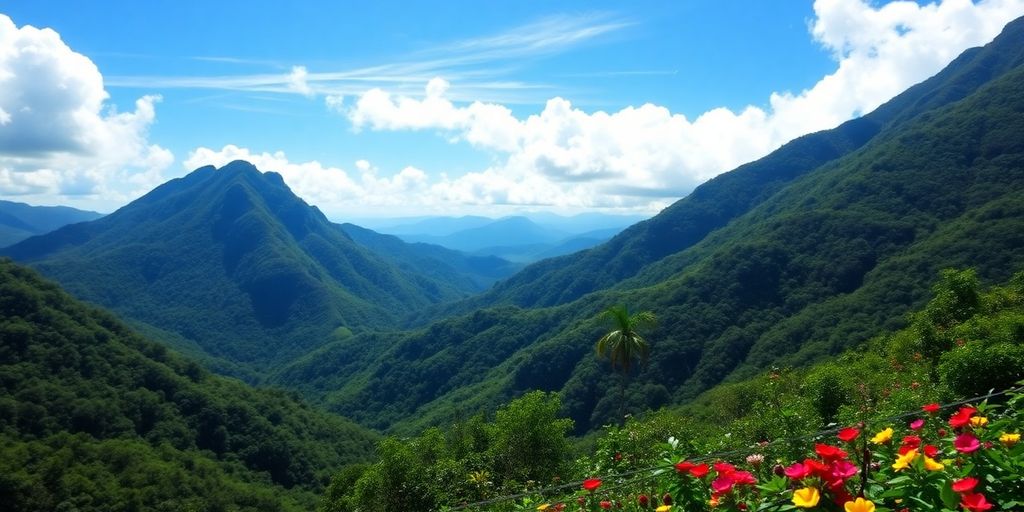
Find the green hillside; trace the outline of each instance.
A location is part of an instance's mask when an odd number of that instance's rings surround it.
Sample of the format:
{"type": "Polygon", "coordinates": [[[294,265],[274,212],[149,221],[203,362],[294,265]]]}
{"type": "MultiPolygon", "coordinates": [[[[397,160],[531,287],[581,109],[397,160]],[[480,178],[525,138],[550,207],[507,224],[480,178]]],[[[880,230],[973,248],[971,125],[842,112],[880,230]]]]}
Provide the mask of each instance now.
{"type": "Polygon", "coordinates": [[[416,268],[401,269],[359,245],[318,211],[295,196],[276,173],[262,173],[246,162],[234,162],[222,168],[205,167],[163,185],[117,211],[97,221],[73,225],[5,249],[3,253],[31,265],[58,282],[76,296],[111,309],[184,352],[203,359],[212,367],[241,376],[302,354],[330,339],[333,333],[382,328],[394,323],[401,313],[434,303],[463,297],[470,293],[471,283],[447,280],[448,275],[420,273],[416,268]]]}
{"type": "Polygon", "coordinates": [[[593,317],[611,304],[624,303],[636,310],[653,310],[661,322],[649,335],[653,347],[650,362],[635,376],[627,392],[634,412],[686,401],[724,380],[736,379],[776,364],[804,364],[857,345],[882,330],[901,326],[905,311],[924,302],[931,279],[941,267],[974,267],[985,282],[1006,280],[1012,270],[1024,266],[1024,92],[1024,70],[1018,57],[1024,52],[1024,23],[1017,21],[988,48],[970,51],[939,76],[945,85],[929,81],[911,90],[927,90],[918,101],[901,95],[893,101],[915,105],[894,115],[894,119],[920,108],[921,113],[887,127],[868,144],[776,188],[736,189],[744,194],[769,194],[759,204],[688,248],[648,265],[620,285],[553,308],[526,311],[508,307],[441,321],[411,333],[352,338],[332,346],[282,371],[276,382],[309,391],[333,409],[377,427],[407,431],[491,408],[529,389],[560,390],[566,411],[581,432],[613,420],[617,401],[615,383],[605,366],[592,357],[593,344],[605,326],[593,317]],[[965,82],[974,91],[962,99],[933,109],[965,92],[965,82]],[[425,393],[406,393],[410,378],[425,393]]]}
{"type": "Polygon", "coordinates": [[[330,474],[345,464],[368,459],[377,436],[345,420],[319,412],[281,392],[255,390],[239,382],[209,374],[196,363],[173,354],[163,346],[140,337],[108,313],[80,303],[30,270],[5,259],[0,260],[0,453],[0,503],[8,510],[70,510],[91,511],[138,510],[308,510],[330,474]]]}

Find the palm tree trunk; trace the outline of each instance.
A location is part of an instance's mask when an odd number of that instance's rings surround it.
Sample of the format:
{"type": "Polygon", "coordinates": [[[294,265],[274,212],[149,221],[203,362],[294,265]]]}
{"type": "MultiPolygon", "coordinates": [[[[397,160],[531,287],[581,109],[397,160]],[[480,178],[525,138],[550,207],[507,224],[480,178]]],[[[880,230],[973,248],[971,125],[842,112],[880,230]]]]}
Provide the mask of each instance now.
{"type": "Polygon", "coordinates": [[[628,369],[621,374],[620,387],[620,392],[619,415],[620,426],[624,426],[625,422],[625,412],[626,394],[626,390],[628,378],[628,369]]]}

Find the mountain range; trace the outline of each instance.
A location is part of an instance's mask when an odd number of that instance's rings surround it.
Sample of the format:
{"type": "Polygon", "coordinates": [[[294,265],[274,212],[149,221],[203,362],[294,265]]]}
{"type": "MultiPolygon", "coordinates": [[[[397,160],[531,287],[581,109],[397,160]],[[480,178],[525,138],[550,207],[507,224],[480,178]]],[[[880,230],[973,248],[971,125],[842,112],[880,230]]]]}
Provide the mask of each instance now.
{"type": "Polygon", "coordinates": [[[69,224],[94,220],[103,215],[99,213],[86,211],[64,206],[34,206],[22,203],[0,200],[0,247],[11,245],[27,238],[49,232],[69,224]]]}
{"type": "MultiPolygon", "coordinates": [[[[598,314],[615,303],[656,313],[660,321],[650,333],[651,355],[626,388],[632,413],[685,402],[721,382],[743,378],[775,365],[801,365],[827,357],[904,323],[904,313],[921,304],[940,268],[973,266],[984,281],[999,283],[1024,266],[1024,53],[1024,20],[1017,20],[988,46],[967,51],[941,72],[856,120],[796,139],[763,158],[718,176],[650,219],[638,222],[593,248],[536,262],[518,271],[515,262],[406,241],[350,224],[335,224],[291,192],[280,176],[237,161],[219,169],[206,167],[169,182],[106,217],[24,240],[0,252],[36,268],[78,297],[114,310],[133,326],[220,371],[299,392],[331,410],[375,429],[404,433],[489,410],[530,389],[556,391],[581,434],[615,419],[619,395],[606,363],[593,357],[593,343],[607,327],[598,314]]],[[[551,237],[551,229],[535,230],[533,220],[512,217],[491,222],[470,218],[462,221],[481,224],[441,235],[447,244],[477,251],[514,241],[509,232],[551,237]],[[496,222],[506,231],[503,238],[483,229],[496,222]]]]}

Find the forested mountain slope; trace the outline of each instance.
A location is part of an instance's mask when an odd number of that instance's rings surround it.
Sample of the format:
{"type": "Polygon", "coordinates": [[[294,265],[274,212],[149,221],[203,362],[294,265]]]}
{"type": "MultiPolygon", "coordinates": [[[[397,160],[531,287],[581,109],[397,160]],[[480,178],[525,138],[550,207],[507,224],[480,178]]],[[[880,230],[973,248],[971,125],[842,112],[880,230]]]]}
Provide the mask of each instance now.
{"type": "Polygon", "coordinates": [[[17,202],[0,200],[0,247],[10,245],[32,236],[49,232],[68,224],[98,219],[103,214],[62,206],[34,206],[17,202]]]}
{"type": "Polygon", "coordinates": [[[169,352],[164,346],[141,338],[110,314],[78,302],[31,270],[0,258],[0,453],[0,502],[5,510],[70,510],[91,511],[130,510],[310,510],[325,481],[344,464],[366,460],[372,455],[376,435],[350,422],[313,409],[279,392],[255,390],[237,381],[211,375],[199,365],[169,352]]]}
{"type": "Polygon", "coordinates": [[[3,253],[31,265],[55,279],[76,296],[110,308],[127,318],[153,327],[148,333],[168,332],[167,341],[196,356],[208,356],[259,371],[267,366],[299,355],[331,339],[332,333],[390,326],[402,313],[437,302],[463,297],[476,287],[462,279],[456,282],[436,273],[429,276],[410,268],[401,269],[353,241],[342,229],[328,221],[319,211],[294,195],[277,173],[263,173],[246,162],[236,161],[222,168],[205,167],[167,183],[100,220],[69,226],[4,249],[3,253]]]}
{"type": "MultiPolygon", "coordinates": [[[[593,317],[616,302],[657,313],[661,322],[650,334],[651,358],[629,386],[630,403],[637,411],[685,401],[720,382],[777,364],[806,362],[843,350],[903,321],[903,313],[924,301],[930,283],[944,266],[974,267],[985,282],[1007,280],[1012,270],[1024,266],[1024,67],[1019,64],[1008,71],[988,74],[993,78],[961,100],[929,110],[889,128],[863,147],[795,179],[746,213],[685,250],[646,267],[631,281],[553,308],[530,310],[505,307],[440,321],[411,333],[352,338],[331,346],[285,369],[277,378],[280,383],[301,388],[338,411],[381,428],[413,429],[496,405],[528,389],[559,390],[576,427],[585,430],[612,419],[617,403],[616,380],[593,355],[593,343],[606,326],[593,317]]],[[[993,45],[1018,44],[997,54],[975,49],[967,57],[1017,58],[1024,46],[1017,21],[993,45]]],[[[948,87],[930,88],[928,99],[955,97],[948,87]]],[[[1004,69],[1001,63],[983,59],[987,70],[1004,69]]]]}

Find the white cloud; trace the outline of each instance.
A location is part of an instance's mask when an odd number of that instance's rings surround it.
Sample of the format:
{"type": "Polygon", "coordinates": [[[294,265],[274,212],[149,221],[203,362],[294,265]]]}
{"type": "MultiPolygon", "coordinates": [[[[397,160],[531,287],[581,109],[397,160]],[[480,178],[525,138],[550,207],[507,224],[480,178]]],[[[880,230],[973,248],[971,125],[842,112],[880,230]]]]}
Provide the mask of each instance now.
{"type": "Polygon", "coordinates": [[[561,97],[551,98],[540,113],[517,119],[505,105],[477,101],[459,106],[451,100],[450,84],[440,77],[430,80],[421,96],[393,94],[377,87],[363,92],[345,112],[355,130],[437,130],[451,141],[463,141],[498,155],[501,163],[451,181],[444,177],[430,189],[443,200],[466,204],[515,203],[590,206],[656,207],[682,195],[709,178],[764,155],[799,135],[831,127],[875,108],[903,90],[937,72],[963,50],[989,42],[1006,23],[1024,13],[1024,0],[952,0],[922,6],[910,1],[897,1],[878,7],[861,0],[817,0],[810,30],[815,40],[833,53],[838,69],[800,93],[783,92],[771,94],[768,110],[751,105],[738,112],[718,107],[692,119],[651,103],[612,112],[585,112],[561,97]]]}
{"type": "Polygon", "coordinates": [[[307,79],[309,74],[304,66],[293,66],[288,78],[287,86],[289,90],[293,91],[308,97],[313,97],[315,94],[313,90],[308,83],[307,79]]]}
{"type": "Polygon", "coordinates": [[[54,30],[25,26],[18,28],[9,17],[0,14],[0,196],[19,196],[28,201],[49,203],[58,202],[86,207],[104,206],[134,198],[162,181],[162,172],[174,161],[170,151],[148,142],[148,129],[155,120],[155,103],[161,100],[159,96],[144,96],[136,101],[134,111],[118,112],[106,103],[108,98],[99,69],[86,57],[71,50],[54,30]]]}

